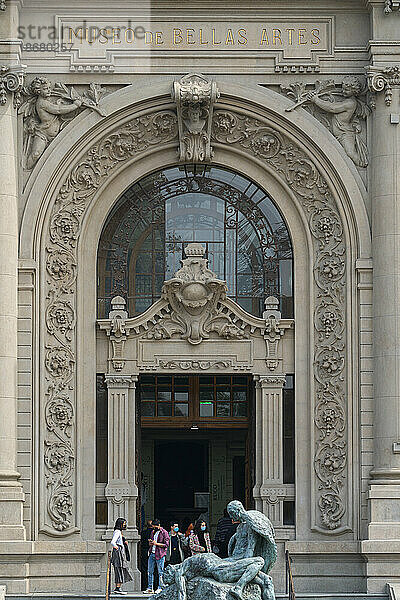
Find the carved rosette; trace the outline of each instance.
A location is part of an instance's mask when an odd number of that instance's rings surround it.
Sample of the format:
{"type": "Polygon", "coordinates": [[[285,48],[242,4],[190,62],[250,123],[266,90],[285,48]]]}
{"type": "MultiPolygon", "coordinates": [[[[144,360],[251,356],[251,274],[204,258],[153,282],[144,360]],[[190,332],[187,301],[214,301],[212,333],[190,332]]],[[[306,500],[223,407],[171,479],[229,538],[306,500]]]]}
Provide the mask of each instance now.
{"type": "MultiPolygon", "coordinates": [[[[21,94],[24,82],[24,75],[21,67],[0,66],[0,105],[5,105],[7,101],[7,93],[13,94],[13,102],[14,108],[18,108],[21,102],[21,94]]],[[[5,2],[2,9],[1,7],[0,10],[5,10],[5,2]]]]}
{"type": "MultiPolygon", "coordinates": [[[[303,209],[312,233],[314,249],[314,300],[315,304],[314,325],[315,329],[314,366],[314,468],[315,476],[313,484],[316,508],[313,518],[313,528],[325,533],[349,529],[348,498],[346,488],[348,442],[347,438],[345,349],[346,345],[345,327],[346,317],[346,249],[341,218],[331,191],[319,170],[306,154],[293,142],[260,120],[228,110],[219,110],[214,113],[213,132],[213,141],[238,147],[265,161],[293,191],[303,209]]],[[[276,329],[274,321],[270,320],[266,338],[271,344],[279,333],[276,329]]]]}
{"type": "Polygon", "coordinates": [[[216,83],[199,74],[189,74],[174,82],[172,93],[172,98],[176,104],[177,108],[179,131],[179,160],[183,162],[209,162],[213,155],[211,144],[211,129],[214,104],[219,95],[216,83]]]}
{"type": "MultiPolygon", "coordinates": [[[[77,530],[76,481],[77,477],[76,452],[77,436],[76,413],[76,296],[77,246],[84,214],[100,185],[125,161],[153,146],[177,140],[177,117],[172,111],[160,111],[150,115],[144,115],[116,128],[92,147],[86,153],[72,169],[60,189],[50,215],[44,264],[46,285],[45,302],[45,349],[43,354],[44,390],[45,401],[42,410],[42,418],[45,426],[41,442],[44,453],[42,472],[46,498],[46,514],[41,514],[41,530],[49,532],[53,535],[67,535],[77,530]]],[[[118,359],[126,335],[120,315],[114,315],[112,336],[116,346],[115,369],[122,368],[118,359]]]]}
{"type": "Polygon", "coordinates": [[[400,65],[393,65],[395,66],[382,67],[370,66],[367,72],[368,80],[368,86],[370,91],[375,93],[384,92],[385,102],[387,106],[391,105],[393,93],[392,87],[400,85],[400,65]]]}

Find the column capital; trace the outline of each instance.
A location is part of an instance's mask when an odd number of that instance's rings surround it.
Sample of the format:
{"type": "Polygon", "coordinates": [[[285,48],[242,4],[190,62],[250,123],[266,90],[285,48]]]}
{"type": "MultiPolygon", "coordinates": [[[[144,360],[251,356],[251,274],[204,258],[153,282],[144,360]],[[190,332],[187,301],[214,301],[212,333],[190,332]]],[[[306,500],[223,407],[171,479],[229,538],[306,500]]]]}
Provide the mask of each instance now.
{"type": "Polygon", "coordinates": [[[397,11],[400,10],[400,0],[385,0],[384,10],[384,14],[387,15],[397,10],[397,11]]]}
{"type": "Polygon", "coordinates": [[[0,65],[0,105],[5,105],[7,101],[7,93],[13,94],[13,105],[15,109],[21,104],[21,94],[24,82],[24,72],[21,66],[11,67],[13,66],[0,65]]]}
{"type": "Polygon", "coordinates": [[[108,374],[106,373],[105,378],[106,384],[109,389],[116,388],[114,389],[121,388],[127,388],[134,387],[138,379],[137,375],[108,374]]]}
{"type": "Polygon", "coordinates": [[[390,66],[371,66],[367,68],[368,87],[369,91],[375,93],[384,92],[385,98],[385,104],[390,107],[393,95],[392,88],[394,86],[400,86],[400,65],[392,65],[390,66]]]}
{"type": "Polygon", "coordinates": [[[286,380],[286,376],[282,374],[283,375],[256,375],[255,377],[256,387],[263,388],[282,388],[284,385],[286,380]]]}

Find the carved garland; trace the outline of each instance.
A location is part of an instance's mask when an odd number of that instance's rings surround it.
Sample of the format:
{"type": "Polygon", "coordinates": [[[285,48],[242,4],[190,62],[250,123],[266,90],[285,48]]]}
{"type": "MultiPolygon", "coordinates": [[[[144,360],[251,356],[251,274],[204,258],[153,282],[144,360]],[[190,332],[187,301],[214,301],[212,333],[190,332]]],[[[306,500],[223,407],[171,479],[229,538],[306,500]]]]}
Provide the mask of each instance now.
{"type": "Polygon", "coordinates": [[[260,120],[224,110],[218,110],[214,113],[213,126],[213,140],[226,145],[239,147],[269,164],[291,189],[304,209],[314,241],[314,291],[315,311],[314,318],[315,330],[314,367],[315,393],[314,418],[315,435],[314,460],[316,499],[319,516],[313,526],[320,531],[336,533],[349,527],[346,518],[347,499],[346,490],[346,466],[348,448],[346,431],[345,329],[345,279],[346,250],[341,219],[334,199],[325,180],[314,164],[296,144],[260,120]]]}
{"type": "Polygon", "coordinates": [[[75,397],[76,383],[76,294],[77,246],[84,214],[99,187],[110,174],[124,162],[152,146],[167,143],[177,138],[177,117],[172,111],[162,111],[137,118],[116,129],[87,151],[85,155],[73,168],[61,187],[51,213],[47,239],[45,260],[46,280],[45,320],[46,324],[44,361],[45,381],[45,403],[43,411],[46,428],[42,443],[45,449],[44,473],[47,513],[42,519],[41,528],[52,533],[67,534],[75,530],[77,521],[75,495],[76,463],[76,401],[75,397]]]}
{"type": "MultiPolygon", "coordinates": [[[[41,527],[55,535],[72,533],[77,521],[75,497],[76,466],[75,461],[76,435],[75,411],[76,369],[75,349],[76,341],[76,296],[77,247],[83,216],[100,185],[121,164],[152,146],[169,143],[177,138],[177,116],[171,111],[162,111],[137,118],[114,130],[86,152],[85,156],[74,166],[60,189],[51,213],[46,250],[46,340],[43,360],[46,374],[46,399],[43,413],[46,427],[43,443],[45,450],[44,474],[46,483],[47,513],[41,527]]],[[[290,140],[261,121],[231,111],[219,110],[214,114],[213,125],[214,140],[221,144],[240,147],[269,164],[294,192],[305,211],[314,240],[315,326],[314,373],[316,390],[314,413],[315,437],[314,466],[318,492],[316,500],[319,508],[319,518],[314,526],[322,532],[337,532],[349,527],[345,522],[346,506],[346,456],[347,452],[345,390],[345,263],[346,251],[341,220],[333,197],[324,179],[310,159],[290,140]]]]}

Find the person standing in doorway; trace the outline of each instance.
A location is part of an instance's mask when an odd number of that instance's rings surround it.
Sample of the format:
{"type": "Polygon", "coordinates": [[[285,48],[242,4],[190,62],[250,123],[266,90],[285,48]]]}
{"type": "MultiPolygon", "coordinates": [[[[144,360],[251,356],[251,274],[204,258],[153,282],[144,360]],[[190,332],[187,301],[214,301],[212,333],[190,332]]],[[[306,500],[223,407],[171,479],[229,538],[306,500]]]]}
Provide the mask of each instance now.
{"type": "Polygon", "coordinates": [[[127,562],[129,559],[127,553],[127,544],[122,535],[122,531],[126,530],[127,526],[126,520],[122,518],[118,518],[115,523],[113,537],[111,542],[112,552],[111,563],[114,568],[116,586],[113,593],[121,595],[126,595],[127,593],[121,589],[122,584],[133,580],[129,570],[127,562]]]}
{"type": "Polygon", "coordinates": [[[149,545],[149,541],[151,534],[153,530],[152,525],[152,520],[150,519],[146,521],[145,527],[141,531],[140,555],[141,575],[141,589],[144,590],[148,588],[148,567],[149,545]]]}
{"type": "Polygon", "coordinates": [[[165,558],[169,544],[169,536],[167,531],[161,527],[160,521],[157,518],[152,521],[153,530],[150,537],[149,542],[150,550],[149,548],[148,567],[148,587],[145,593],[153,593],[153,580],[155,567],[157,567],[159,578],[159,585],[157,589],[154,593],[161,593],[163,586],[163,577],[165,558]]]}
{"type": "Polygon", "coordinates": [[[180,564],[184,559],[184,548],[187,543],[185,536],[179,531],[179,524],[175,522],[171,522],[171,526],[169,536],[169,544],[166,556],[166,561],[169,565],[173,565],[180,564]]]}
{"type": "Polygon", "coordinates": [[[212,552],[211,545],[210,537],[206,521],[198,520],[195,525],[194,530],[191,534],[189,538],[189,545],[192,555],[207,552],[212,552]]]}

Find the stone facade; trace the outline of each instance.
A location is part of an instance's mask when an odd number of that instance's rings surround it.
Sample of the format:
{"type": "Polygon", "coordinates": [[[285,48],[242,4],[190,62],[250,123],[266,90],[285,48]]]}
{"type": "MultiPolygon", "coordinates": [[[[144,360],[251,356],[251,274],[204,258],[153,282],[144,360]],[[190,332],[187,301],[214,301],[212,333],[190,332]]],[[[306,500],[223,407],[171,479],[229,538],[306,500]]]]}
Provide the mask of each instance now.
{"type": "MultiPolygon", "coordinates": [[[[106,544],[116,516],[126,516],[133,559],[137,556],[138,435],[136,383],[140,374],[152,372],[238,372],[254,376],[256,441],[254,502],[276,526],[279,557],[272,574],[279,592],[284,588],[284,550],[288,548],[294,560],[297,590],[308,592],[382,592],[387,584],[400,584],[400,469],[399,250],[399,190],[398,179],[400,76],[399,2],[380,0],[312,0],[302,16],[297,2],[237,2],[233,17],[231,4],[192,3],[184,8],[178,3],[121,1],[112,11],[102,0],[84,4],[71,0],[67,8],[54,1],[8,0],[0,3],[0,194],[3,216],[0,222],[0,581],[10,593],[65,591],[99,591],[104,588],[106,544]],[[285,219],[293,242],[295,319],[282,319],[274,298],[268,298],[263,317],[251,316],[226,296],[226,286],[207,266],[200,247],[192,244],[181,270],[165,284],[161,297],[143,314],[131,317],[122,298],[115,298],[108,318],[96,320],[96,256],[103,224],[121,194],[133,183],[164,167],[187,162],[218,165],[245,174],[271,195],[285,219]],[[284,484],[282,468],[282,388],[286,373],[296,373],[296,484],[284,484]],[[99,491],[95,482],[95,373],[106,373],[109,412],[108,483],[99,491]],[[108,505],[108,526],[95,526],[95,499],[100,494],[108,505]],[[295,527],[283,525],[284,499],[296,499],[295,527]]],[[[134,568],[136,589],[140,574],[134,568]]]]}

